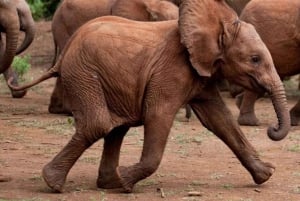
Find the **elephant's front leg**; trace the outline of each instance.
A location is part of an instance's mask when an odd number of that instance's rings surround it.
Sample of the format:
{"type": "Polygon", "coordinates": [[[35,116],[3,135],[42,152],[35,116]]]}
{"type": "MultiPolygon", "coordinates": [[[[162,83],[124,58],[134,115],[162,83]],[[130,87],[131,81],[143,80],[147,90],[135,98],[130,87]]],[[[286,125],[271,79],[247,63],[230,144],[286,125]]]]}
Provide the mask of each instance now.
{"type": "Polygon", "coordinates": [[[129,128],[124,126],[121,126],[116,128],[107,135],[104,139],[104,144],[101,161],[99,169],[99,175],[97,181],[97,186],[100,188],[107,188],[105,189],[117,188],[122,187],[120,183],[120,180],[116,172],[116,169],[119,164],[119,159],[121,146],[123,139],[129,128]]]}
{"type": "Polygon", "coordinates": [[[238,122],[240,125],[257,126],[260,124],[260,123],[256,116],[254,111],[255,103],[255,101],[261,96],[256,93],[246,90],[243,93],[237,97],[237,106],[239,107],[240,111],[239,117],[238,118],[238,122]]]}
{"type": "Polygon", "coordinates": [[[145,120],[144,127],[144,141],[142,153],[139,163],[133,165],[128,167],[118,166],[117,170],[121,183],[123,187],[127,193],[132,192],[135,183],[149,176],[156,171],[161,161],[163,154],[164,150],[173,120],[174,120],[175,114],[169,115],[163,112],[158,114],[158,113],[147,111],[147,116],[145,120]]]}
{"type": "Polygon", "coordinates": [[[230,110],[226,106],[217,92],[215,92],[211,98],[200,102],[201,103],[193,102],[191,105],[195,113],[205,127],[212,131],[216,135],[231,149],[240,161],[245,168],[250,172],[254,180],[258,185],[268,180],[274,171],[274,167],[272,164],[263,162],[259,159],[258,155],[246,138],[239,127],[236,121],[231,114],[230,110]]]}

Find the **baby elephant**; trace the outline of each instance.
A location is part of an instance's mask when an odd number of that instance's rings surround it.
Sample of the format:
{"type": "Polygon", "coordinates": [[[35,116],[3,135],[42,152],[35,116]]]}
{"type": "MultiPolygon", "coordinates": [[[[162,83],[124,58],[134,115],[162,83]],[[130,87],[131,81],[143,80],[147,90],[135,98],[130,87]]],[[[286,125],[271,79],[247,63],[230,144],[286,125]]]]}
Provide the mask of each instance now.
{"type": "Polygon", "coordinates": [[[189,104],[202,124],[216,135],[229,147],[252,176],[257,185],[266,182],[274,171],[274,165],[260,161],[258,155],[246,138],[223,101],[216,86],[215,74],[220,73],[226,78],[251,90],[258,91],[266,90],[271,96],[279,122],[278,126],[269,128],[268,135],[273,140],[281,140],[287,135],[290,127],[290,120],[282,83],[274,67],[270,53],[258,35],[253,26],[239,20],[235,12],[222,0],[183,0],[180,9],[179,23],[175,20],[170,21],[145,23],[112,16],[97,18],[82,26],[70,39],[56,65],[39,79],[28,85],[17,89],[29,87],[51,77],[57,76],[60,81],[67,96],[75,119],[76,131],[69,143],[43,169],[43,177],[47,184],[56,191],[62,191],[69,171],[83,152],[99,139],[104,138],[104,147],[97,182],[98,188],[122,188],[127,192],[132,192],[135,183],[153,174],[160,164],[170,130],[176,114],[182,105],[189,104]],[[129,167],[119,166],[119,157],[122,140],[129,128],[144,125],[144,143],[140,161],[129,167]]]}

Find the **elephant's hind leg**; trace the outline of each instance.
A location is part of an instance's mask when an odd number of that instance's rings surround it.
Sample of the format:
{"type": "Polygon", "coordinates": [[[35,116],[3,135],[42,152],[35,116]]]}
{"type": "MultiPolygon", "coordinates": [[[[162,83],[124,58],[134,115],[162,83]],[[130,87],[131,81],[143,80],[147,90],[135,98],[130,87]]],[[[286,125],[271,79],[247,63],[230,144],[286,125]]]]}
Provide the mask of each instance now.
{"type": "Polygon", "coordinates": [[[157,114],[149,114],[153,112],[149,111],[147,115],[151,117],[145,120],[144,133],[144,143],[141,157],[140,162],[128,167],[120,166],[116,169],[119,176],[122,185],[126,193],[132,192],[135,183],[149,176],[155,172],[159,165],[161,161],[168,136],[176,112],[167,118],[164,117],[165,113],[157,114]]]}
{"type": "Polygon", "coordinates": [[[105,189],[117,188],[122,187],[120,181],[120,180],[117,174],[116,169],[119,164],[119,159],[121,146],[123,139],[129,128],[125,126],[121,126],[112,130],[104,139],[104,146],[102,154],[102,157],[99,169],[99,175],[97,181],[97,186],[100,188],[107,188],[105,189]]]}
{"type": "Polygon", "coordinates": [[[54,190],[56,192],[62,192],[63,187],[68,173],[69,171],[76,161],[81,155],[81,154],[92,144],[83,137],[81,136],[84,134],[77,131],[70,141],[69,142],[63,149],[60,153],[56,155],[54,159],[43,168],[42,175],[44,179],[48,186],[54,190]]]}
{"type": "Polygon", "coordinates": [[[53,160],[46,165],[43,169],[43,177],[50,188],[61,193],[68,173],[74,164],[84,151],[99,139],[105,137],[113,128],[110,115],[103,95],[100,91],[98,96],[93,96],[93,100],[91,103],[90,96],[95,92],[94,88],[102,89],[96,83],[72,82],[72,85],[66,93],[72,98],[72,102],[71,106],[75,120],[76,132],[66,146],[55,156],[53,160]],[[80,91],[84,89],[84,93],[80,91]]]}

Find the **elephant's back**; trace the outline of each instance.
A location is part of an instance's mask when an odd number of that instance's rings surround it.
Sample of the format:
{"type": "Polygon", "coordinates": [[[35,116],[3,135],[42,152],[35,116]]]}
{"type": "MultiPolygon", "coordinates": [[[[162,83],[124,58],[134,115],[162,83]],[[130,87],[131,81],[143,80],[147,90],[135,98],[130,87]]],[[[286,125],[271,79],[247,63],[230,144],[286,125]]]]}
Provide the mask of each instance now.
{"type": "Polygon", "coordinates": [[[80,40],[81,47],[86,48],[93,47],[97,51],[104,53],[111,49],[113,49],[123,53],[130,58],[130,55],[139,55],[144,53],[142,52],[147,52],[149,54],[154,51],[167,40],[168,34],[170,32],[177,30],[177,20],[170,21],[154,22],[144,22],[134,21],[123,18],[112,16],[106,16],[104,17],[97,18],[82,26],[76,34],[77,35],[75,40],[80,40]]]}
{"type": "MultiPolygon", "coordinates": [[[[67,62],[76,60],[80,64],[85,63],[85,65],[77,66],[83,70],[87,68],[93,68],[97,69],[102,68],[111,69],[111,72],[106,72],[114,74],[113,71],[125,67],[133,75],[137,75],[145,66],[151,64],[153,59],[161,56],[159,51],[164,51],[163,48],[170,47],[171,45],[166,46],[165,42],[174,43],[176,47],[180,44],[178,34],[177,21],[147,22],[141,22],[129,20],[123,18],[112,16],[106,16],[92,20],[81,27],[77,31],[71,38],[64,50],[62,58],[63,57],[64,68],[69,68],[67,62]],[[168,37],[172,34],[177,35],[172,38],[168,37]]],[[[167,53],[172,55],[172,52],[178,52],[177,48],[170,48],[167,53]]]]}
{"type": "Polygon", "coordinates": [[[111,9],[113,5],[117,0],[88,0],[90,1],[82,0],[64,0],[59,7],[55,13],[53,17],[54,22],[55,21],[60,21],[65,24],[68,28],[70,35],[76,31],[79,27],[88,21],[97,17],[109,15],[111,14],[111,9]],[[76,23],[72,23],[72,20],[76,20],[76,23]]]}

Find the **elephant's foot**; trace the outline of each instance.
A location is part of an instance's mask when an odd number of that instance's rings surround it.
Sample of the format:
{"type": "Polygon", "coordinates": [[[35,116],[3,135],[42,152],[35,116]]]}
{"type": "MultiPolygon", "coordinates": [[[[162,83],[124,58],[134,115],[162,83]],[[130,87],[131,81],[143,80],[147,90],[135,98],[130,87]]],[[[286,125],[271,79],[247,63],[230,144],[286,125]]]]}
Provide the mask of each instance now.
{"type": "Polygon", "coordinates": [[[300,121],[300,113],[297,111],[292,109],[290,112],[291,122],[291,124],[292,126],[296,126],[300,125],[299,123],[300,121]]]}
{"type": "Polygon", "coordinates": [[[11,94],[13,98],[22,98],[26,95],[27,91],[25,90],[21,90],[23,91],[11,91],[11,94]]]}
{"type": "Polygon", "coordinates": [[[122,188],[122,184],[120,183],[120,179],[115,170],[113,173],[104,172],[99,174],[97,181],[97,185],[99,188],[110,189],[118,188],[122,188]]]}
{"type": "Polygon", "coordinates": [[[260,164],[256,163],[256,166],[253,172],[251,172],[252,177],[256,184],[261,184],[267,181],[273,174],[275,170],[275,166],[274,166],[270,163],[261,162],[260,160],[260,164]]]}
{"type": "Polygon", "coordinates": [[[133,189],[134,185],[138,180],[132,177],[132,171],[135,171],[132,168],[120,166],[118,167],[117,168],[117,173],[120,179],[120,182],[122,186],[125,191],[125,193],[131,193],[133,189]]]}
{"type": "Polygon", "coordinates": [[[56,192],[60,193],[63,192],[63,187],[66,179],[66,175],[67,175],[65,171],[59,170],[54,167],[51,166],[51,163],[48,163],[43,169],[42,174],[43,178],[48,186],[56,192]]]}
{"type": "Polygon", "coordinates": [[[253,112],[248,112],[250,113],[245,113],[241,114],[241,112],[238,118],[238,122],[240,125],[251,126],[259,126],[260,124],[259,120],[258,120],[253,112]]]}

